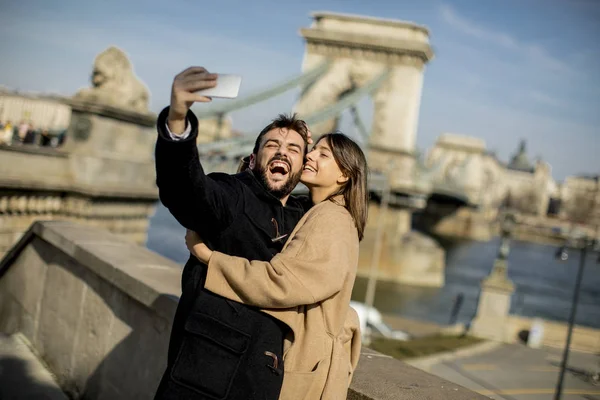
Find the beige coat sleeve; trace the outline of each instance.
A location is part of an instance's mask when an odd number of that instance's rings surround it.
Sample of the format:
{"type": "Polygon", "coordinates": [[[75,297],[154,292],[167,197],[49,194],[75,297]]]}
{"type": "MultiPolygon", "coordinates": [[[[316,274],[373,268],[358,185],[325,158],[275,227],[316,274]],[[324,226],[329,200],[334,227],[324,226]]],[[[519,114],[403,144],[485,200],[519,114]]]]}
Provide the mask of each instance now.
{"type": "Polygon", "coordinates": [[[310,216],[303,225],[290,240],[283,251],[275,256],[270,262],[254,261],[214,252],[209,261],[205,288],[212,292],[238,302],[258,307],[271,309],[296,307],[300,305],[313,304],[326,299],[340,291],[346,275],[353,266],[350,255],[354,253],[349,246],[358,246],[357,232],[350,216],[345,209],[335,210],[330,209],[310,216]]]}

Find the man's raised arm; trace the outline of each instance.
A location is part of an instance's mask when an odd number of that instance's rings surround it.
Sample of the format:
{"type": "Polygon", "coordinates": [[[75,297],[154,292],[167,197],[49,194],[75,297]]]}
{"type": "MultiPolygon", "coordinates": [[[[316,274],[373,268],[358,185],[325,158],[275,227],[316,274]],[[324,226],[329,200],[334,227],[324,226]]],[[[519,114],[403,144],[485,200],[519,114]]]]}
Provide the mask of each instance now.
{"type": "Polygon", "coordinates": [[[231,186],[232,180],[215,181],[206,175],[200,162],[196,142],[198,131],[198,120],[190,110],[193,102],[208,102],[212,99],[194,93],[199,90],[216,86],[217,75],[208,73],[203,67],[190,67],[176,76],[172,87],[170,107],[165,108],[160,114],[157,121],[158,136],[155,154],[157,184],[161,201],[184,227],[204,234],[207,229],[214,230],[228,226],[233,217],[232,213],[237,203],[236,188],[231,186]]]}

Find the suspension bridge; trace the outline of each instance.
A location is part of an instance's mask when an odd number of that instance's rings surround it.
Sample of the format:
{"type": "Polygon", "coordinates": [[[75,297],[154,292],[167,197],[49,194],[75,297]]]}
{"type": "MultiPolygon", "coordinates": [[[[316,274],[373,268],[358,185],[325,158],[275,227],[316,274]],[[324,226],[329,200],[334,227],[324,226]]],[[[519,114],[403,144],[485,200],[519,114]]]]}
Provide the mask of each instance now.
{"type": "MultiPolygon", "coordinates": [[[[356,65],[338,57],[322,57],[322,61],[298,75],[258,91],[236,99],[211,105],[194,111],[199,119],[217,121],[217,126],[222,128],[225,118],[229,114],[281,95],[298,87],[302,88],[301,97],[295,109],[308,124],[317,136],[335,128],[342,112],[349,109],[353,124],[359,134],[371,166],[370,189],[376,197],[388,186],[390,193],[390,203],[410,208],[422,208],[428,199],[436,197],[437,201],[447,201],[462,204],[472,204],[464,189],[453,182],[438,181],[434,178],[439,175],[436,166],[427,167],[414,150],[414,140],[407,146],[411,148],[396,149],[394,136],[410,135],[412,132],[403,132],[399,129],[386,137],[384,143],[373,139],[374,131],[382,129],[376,125],[381,121],[374,121],[372,130],[367,128],[358,110],[358,104],[363,98],[385,93],[384,101],[395,102],[394,97],[404,98],[405,107],[414,108],[401,88],[397,93],[390,91],[390,79],[398,75],[397,66],[383,64],[366,79],[356,79],[353,75],[364,71],[364,65],[361,71],[360,60],[352,60],[356,65]],[[326,89],[333,101],[313,107],[302,107],[310,92],[320,85],[326,89]],[[379,156],[372,148],[391,155],[385,164],[375,162],[374,158],[379,156]],[[332,84],[330,79],[333,74],[337,80],[341,76],[345,78],[348,87],[332,84]],[[400,163],[394,163],[394,158],[400,158],[400,163]],[[403,179],[393,179],[399,174],[403,179]],[[407,171],[397,171],[403,167],[407,171]]],[[[254,145],[255,133],[201,144],[199,148],[206,170],[234,173],[238,166],[240,159],[250,154],[254,145]]],[[[304,191],[304,187],[300,185],[297,191],[304,191]]],[[[375,100],[375,107],[379,106],[375,100]]],[[[374,119],[378,117],[376,112],[374,119]]]]}

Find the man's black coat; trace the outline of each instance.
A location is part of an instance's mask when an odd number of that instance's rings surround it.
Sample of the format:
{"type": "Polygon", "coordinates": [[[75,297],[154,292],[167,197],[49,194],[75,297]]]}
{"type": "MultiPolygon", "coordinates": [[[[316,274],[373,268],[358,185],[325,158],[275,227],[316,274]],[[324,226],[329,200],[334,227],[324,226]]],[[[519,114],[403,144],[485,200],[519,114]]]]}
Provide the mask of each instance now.
{"type": "MultiPolygon", "coordinates": [[[[168,365],[156,395],[156,399],[244,399],[277,400],[283,377],[282,355],[284,338],[288,328],[278,321],[254,308],[222,298],[204,289],[207,267],[191,255],[182,274],[182,293],[173,323],[168,354],[168,365]],[[273,357],[264,353],[274,353],[280,362],[275,370],[273,357]]],[[[307,203],[291,197],[283,207],[280,200],[271,195],[249,170],[236,175],[219,173],[205,174],[199,160],[196,143],[198,123],[193,113],[189,112],[187,117],[192,129],[188,138],[180,141],[172,141],[166,128],[166,118],[169,112],[167,107],[160,114],[157,122],[156,169],[160,200],[184,227],[198,232],[211,249],[253,260],[268,261],[281,250],[286,239],[273,240],[281,235],[289,235],[303,214],[307,203]]]]}

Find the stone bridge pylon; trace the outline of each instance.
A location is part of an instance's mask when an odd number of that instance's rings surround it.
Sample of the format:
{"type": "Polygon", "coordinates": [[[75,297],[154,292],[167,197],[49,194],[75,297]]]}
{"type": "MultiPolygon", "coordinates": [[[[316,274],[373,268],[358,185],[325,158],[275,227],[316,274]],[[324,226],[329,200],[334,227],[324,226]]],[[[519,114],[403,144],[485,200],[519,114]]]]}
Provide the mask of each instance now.
{"type": "MultiPolygon", "coordinates": [[[[311,115],[337,102],[347,94],[368,84],[379,78],[383,78],[380,84],[370,93],[374,107],[368,154],[371,169],[380,172],[390,171],[390,183],[394,189],[412,187],[415,162],[415,145],[425,64],[433,57],[427,28],[409,22],[321,12],[313,14],[314,20],[310,28],[301,29],[301,33],[307,42],[302,69],[304,73],[324,63],[329,63],[329,69],[315,81],[304,87],[294,110],[301,115],[311,115]]],[[[336,129],[338,120],[335,114],[329,119],[311,126],[314,133],[319,135],[336,129]]]]}

